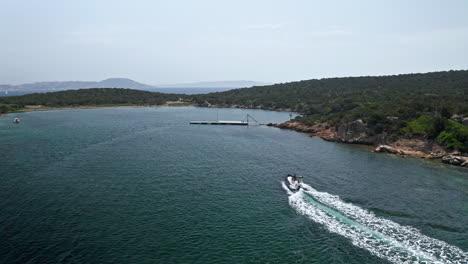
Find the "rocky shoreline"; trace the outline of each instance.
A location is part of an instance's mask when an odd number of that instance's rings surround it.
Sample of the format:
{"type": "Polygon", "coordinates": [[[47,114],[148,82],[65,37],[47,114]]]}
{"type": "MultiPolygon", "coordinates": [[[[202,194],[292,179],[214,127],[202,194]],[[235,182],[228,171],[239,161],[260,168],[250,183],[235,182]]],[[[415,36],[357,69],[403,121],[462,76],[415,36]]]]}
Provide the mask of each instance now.
{"type": "Polygon", "coordinates": [[[361,120],[357,120],[350,123],[334,126],[327,122],[318,123],[312,126],[305,125],[299,122],[290,121],[278,124],[271,123],[266,125],[284,129],[289,129],[308,134],[311,136],[317,136],[327,141],[339,142],[353,144],[362,144],[372,146],[374,152],[388,153],[397,155],[418,157],[428,159],[439,159],[443,162],[449,164],[468,168],[468,157],[460,155],[459,153],[449,151],[436,141],[428,139],[422,136],[420,137],[399,139],[395,141],[388,141],[388,135],[384,133],[376,135],[372,135],[369,131],[366,124],[361,120]]]}

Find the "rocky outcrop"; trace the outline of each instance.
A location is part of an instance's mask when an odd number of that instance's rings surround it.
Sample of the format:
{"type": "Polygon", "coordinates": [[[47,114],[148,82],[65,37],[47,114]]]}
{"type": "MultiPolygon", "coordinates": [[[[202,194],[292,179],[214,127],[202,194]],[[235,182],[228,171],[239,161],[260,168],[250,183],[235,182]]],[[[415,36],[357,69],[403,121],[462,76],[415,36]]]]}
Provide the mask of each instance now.
{"type": "Polygon", "coordinates": [[[284,129],[289,129],[294,130],[299,132],[308,133],[312,136],[317,136],[325,140],[330,141],[339,141],[336,131],[335,127],[331,126],[329,122],[318,123],[312,126],[306,125],[302,123],[298,122],[293,122],[289,121],[284,123],[276,124],[268,124],[268,126],[272,126],[284,129]]]}
{"type": "Polygon", "coordinates": [[[311,135],[312,136],[317,136],[325,140],[330,141],[337,141],[338,137],[336,132],[336,128],[333,126],[328,122],[324,122],[322,123],[318,123],[312,126],[312,127],[314,131],[311,135]]]}
{"type": "Polygon", "coordinates": [[[399,149],[386,145],[380,145],[376,147],[374,151],[377,152],[383,152],[393,154],[402,154],[403,156],[404,152],[400,149],[399,149]]]}
{"type": "Polygon", "coordinates": [[[336,126],[332,126],[330,122],[324,122],[315,124],[311,126],[298,122],[291,121],[278,124],[266,124],[272,126],[284,129],[289,129],[309,134],[312,136],[317,136],[325,140],[347,143],[372,145],[377,146],[373,151],[405,156],[411,156],[430,159],[441,159],[444,163],[466,167],[468,168],[468,157],[457,155],[453,153],[449,153],[444,147],[434,140],[430,140],[423,136],[411,138],[402,138],[389,143],[386,142],[386,134],[384,133],[377,135],[371,135],[367,126],[362,120],[357,120],[349,123],[336,126]]]}
{"type": "Polygon", "coordinates": [[[459,156],[453,155],[447,155],[442,157],[442,162],[449,164],[461,166],[466,167],[468,167],[468,157],[459,156]]]}
{"type": "Polygon", "coordinates": [[[368,129],[367,125],[360,119],[359,119],[352,122],[345,124],[337,126],[337,134],[336,132],[337,141],[348,143],[364,144],[369,145],[374,145],[382,141],[378,136],[371,136],[368,129]]]}
{"type": "Polygon", "coordinates": [[[301,123],[297,122],[286,122],[278,124],[275,124],[271,123],[266,125],[268,126],[272,126],[284,129],[289,129],[294,130],[299,132],[310,133],[314,133],[315,131],[313,127],[305,125],[301,123]]]}
{"type": "Polygon", "coordinates": [[[419,153],[420,152],[424,153],[429,154],[434,158],[440,158],[444,156],[449,154],[446,149],[435,140],[430,140],[423,136],[420,137],[402,138],[388,144],[397,149],[400,149],[408,153],[413,152],[419,153]]]}
{"type": "Polygon", "coordinates": [[[387,145],[379,145],[373,150],[376,152],[383,152],[398,155],[405,155],[431,159],[438,159],[440,158],[443,163],[459,166],[466,167],[468,168],[468,157],[451,154],[447,154],[447,152],[434,152],[426,153],[422,151],[414,151],[401,149],[387,145]]]}
{"type": "Polygon", "coordinates": [[[367,125],[363,123],[364,122],[360,119],[359,119],[355,121],[347,124],[339,125],[337,128],[337,136],[341,141],[350,143],[359,142],[366,141],[364,140],[368,137],[366,132],[367,130],[367,125]]]}
{"type": "Polygon", "coordinates": [[[464,115],[460,115],[454,114],[456,115],[452,115],[450,119],[456,122],[463,124],[463,125],[468,126],[468,117],[462,116],[464,115]]]}
{"type": "Polygon", "coordinates": [[[450,119],[456,122],[457,122],[461,123],[463,118],[464,117],[456,114],[455,114],[451,116],[450,119]]]}
{"type": "Polygon", "coordinates": [[[382,152],[399,155],[405,155],[418,157],[423,158],[435,158],[432,154],[423,152],[421,151],[412,151],[399,149],[388,145],[379,145],[373,150],[376,152],[382,152]]]}
{"type": "Polygon", "coordinates": [[[461,123],[466,126],[468,126],[468,117],[466,117],[462,119],[461,123]]]}
{"type": "Polygon", "coordinates": [[[336,141],[346,143],[373,145],[383,141],[382,135],[377,136],[373,136],[369,135],[368,129],[366,124],[362,120],[358,119],[358,120],[342,125],[334,126],[329,122],[323,122],[315,124],[311,126],[303,124],[299,122],[286,122],[279,124],[269,124],[267,125],[278,127],[278,128],[289,129],[295,130],[301,132],[308,133],[312,136],[317,136],[325,140],[330,141],[336,141]]]}

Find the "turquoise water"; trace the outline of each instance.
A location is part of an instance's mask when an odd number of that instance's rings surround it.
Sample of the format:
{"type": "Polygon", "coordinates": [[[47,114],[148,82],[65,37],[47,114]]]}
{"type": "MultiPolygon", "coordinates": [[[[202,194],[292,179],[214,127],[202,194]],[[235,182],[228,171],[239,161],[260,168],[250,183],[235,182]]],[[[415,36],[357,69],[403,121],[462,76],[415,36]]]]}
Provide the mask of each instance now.
{"type": "Polygon", "coordinates": [[[468,173],[463,169],[417,159],[372,153],[365,147],[327,142],[300,133],[262,126],[190,126],[188,121],[214,119],[239,120],[249,113],[262,123],[286,121],[289,113],[233,109],[179,108],[155,108],[121,108],[35,112],[16,114],[24,121],[16,126],[11,121],[13,114],[0,120],[0,263],[466,263],[468,246],[468,173]],[[302,174],[310,188],[307,192],[291,194],[282,189],[282,176],[292,172],[302,174]]]}

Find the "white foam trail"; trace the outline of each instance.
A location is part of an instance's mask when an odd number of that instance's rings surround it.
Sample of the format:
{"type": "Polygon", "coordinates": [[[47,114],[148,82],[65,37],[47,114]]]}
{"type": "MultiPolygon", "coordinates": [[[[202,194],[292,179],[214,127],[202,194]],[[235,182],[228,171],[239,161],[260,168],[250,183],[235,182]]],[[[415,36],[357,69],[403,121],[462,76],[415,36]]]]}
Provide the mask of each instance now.
{"type": "Polygon", "coordinates": [[[324,226],[331,232],[336,233],[350,239],[355,246],[365,249],[377,256],[395,263],[444,263],[457,264],[468,263],[468,255],[457,247],[448,244],[442,241],[425,236],[420,231],[415,228],[407,226],[403,226],[389,220],[377,217],[371,212],[359,207],[343,201],[337,196],[315,190],[311,186],[303,184],[306,190],[293,193],[283,184],[283,188],[288,192],[290,205],[298,212],[308,217],[314,221],[324,226]]]}

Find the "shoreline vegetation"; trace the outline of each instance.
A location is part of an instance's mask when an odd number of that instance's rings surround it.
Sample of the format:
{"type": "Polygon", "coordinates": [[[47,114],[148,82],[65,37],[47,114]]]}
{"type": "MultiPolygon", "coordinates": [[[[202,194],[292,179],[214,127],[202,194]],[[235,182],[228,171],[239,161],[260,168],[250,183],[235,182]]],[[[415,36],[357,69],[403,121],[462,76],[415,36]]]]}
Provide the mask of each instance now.
{"type": "Polygon", "coordinates": [[[19,96],[4,97],[0,97],[0,116],[5,113],[22,112],[55,110],[74,109],[88,109],[110,107],[137,107],[160,106],[181,106],[194,105],[191,101],[187,100],[188,96],[184,94],[168,94],[155,92],[118,88],[88,88],[90,89],[68,90],[56,92],[27,94],[19,96]]]}
{"type": "Polygon", "coordinates": [[[68,109],[83,109],[107,107],[183,106],[256,109],[298,112],[300,116],[281,124],[267,124],[281,129],[290,129],[320,137],[325,140],[346,143],[370,145],[374,147],[374,151],[432,159],[440,159],[446,163],[468,167],[468,70],[418,74],[409,74],[389,76],[330,78],[252,87],[199,95],[167,94],[136,90],[112,88],[96,88],[9,97],[0,97],[0,113],[68,109]]]}

